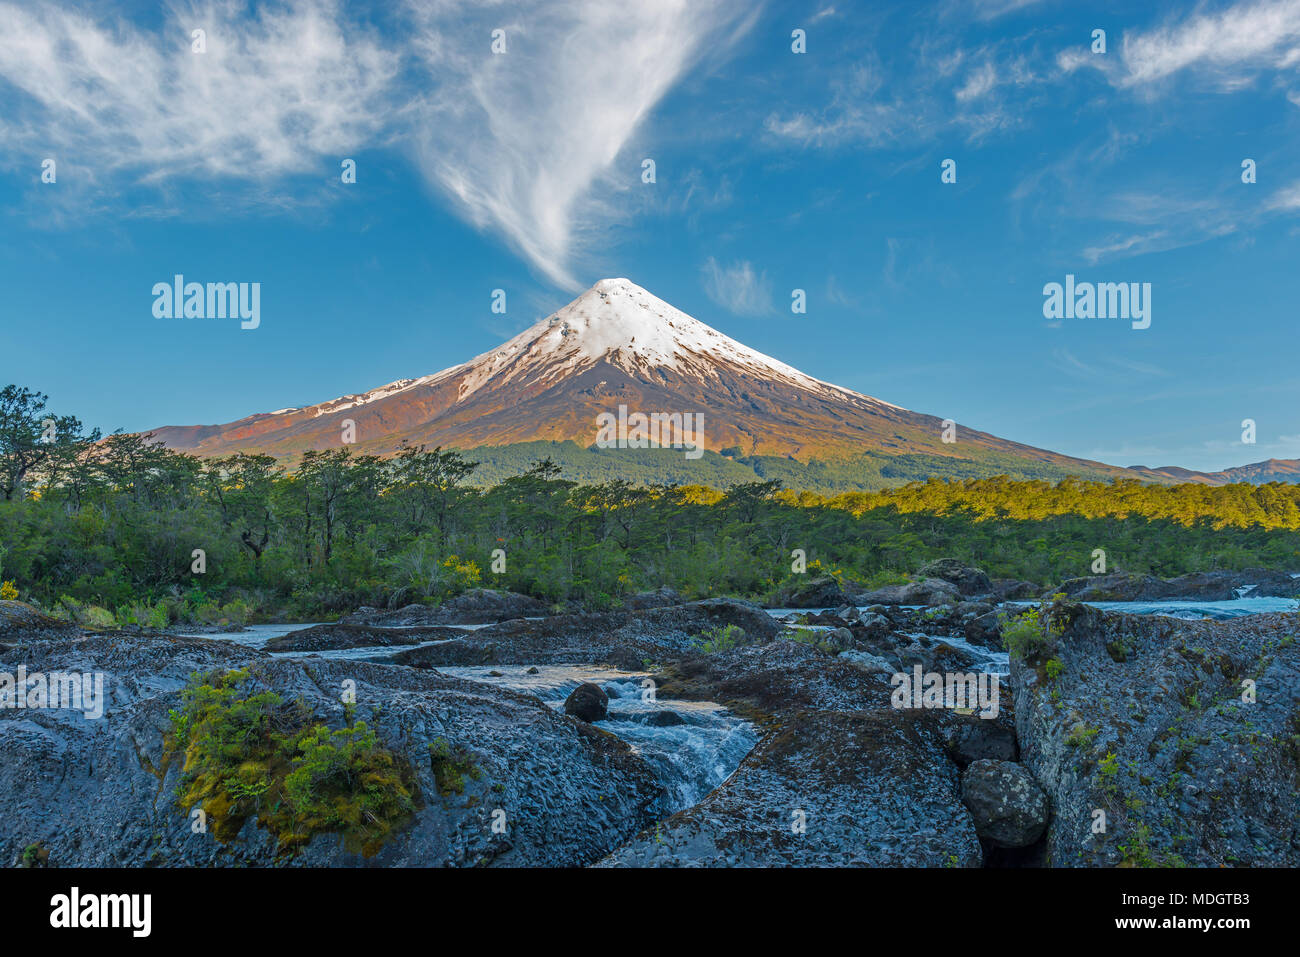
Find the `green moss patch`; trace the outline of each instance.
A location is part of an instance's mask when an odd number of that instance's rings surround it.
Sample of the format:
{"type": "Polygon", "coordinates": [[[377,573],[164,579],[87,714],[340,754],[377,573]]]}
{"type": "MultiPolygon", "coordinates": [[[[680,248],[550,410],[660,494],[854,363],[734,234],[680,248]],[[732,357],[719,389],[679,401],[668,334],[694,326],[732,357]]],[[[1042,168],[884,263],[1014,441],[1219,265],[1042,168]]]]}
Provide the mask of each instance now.
{"type": "Polygon", "coordinates": [[[230,843],[251,817],[275,836],[282,851],[292,853],[321,833],[339,833],[347,850],[370,857],[410,819],[421,801],[411,767],[381,743],[363,721],[335,730],[316,720],[303,701],[287,704],[272,690],[260,690],[248,670],[237,670],[218,675],[196,676],[184,692],[183,708],[171,712],[172,726],[167,755],[180,754],[185,758],[176,800],[184,812],[200,806],[217,841],[230,843]]]}

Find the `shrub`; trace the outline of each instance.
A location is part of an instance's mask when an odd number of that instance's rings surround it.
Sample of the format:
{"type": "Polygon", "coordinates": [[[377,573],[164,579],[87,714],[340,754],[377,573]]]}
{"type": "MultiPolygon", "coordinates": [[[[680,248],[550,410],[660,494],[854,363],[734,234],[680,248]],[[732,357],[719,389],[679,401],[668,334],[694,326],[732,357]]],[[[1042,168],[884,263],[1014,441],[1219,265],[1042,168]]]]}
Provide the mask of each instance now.
{"type": "Polygon", "coordinates": [[[439,793],[445,797],[453,793],[460,794],[464,792],[466,775],[475,780],[481,779],[483,773],[474,762],[471,755],[462,748],[454,748],[445,738],[438,738],[429,744],[431,767],[439,793]]]}
{"type": "Polygon", "coordinates": [[[704,653],[709,654],[731,650],[739,646],[747,636],[743,628],[733,624],[729,624],[702,633],[700,648],[704,653]]]}
{"type": "Polygon", "coordinates": [[[1004,645],[1010,656],[1021,661],[1032,661],[1047,653],[1064,632],[1064,616],[1060,613],[1059,603],[1060,595],[1051,602],[1043,601],[1037,609],[1032,608],[1009,620],[1003,619],[1001,632],[1004,645]]]}
{"type": "Polygon", "coordinates": [[[0,583],[0,600],[17,600],[19,596],[19,592],[13,580],[0,583]]]}

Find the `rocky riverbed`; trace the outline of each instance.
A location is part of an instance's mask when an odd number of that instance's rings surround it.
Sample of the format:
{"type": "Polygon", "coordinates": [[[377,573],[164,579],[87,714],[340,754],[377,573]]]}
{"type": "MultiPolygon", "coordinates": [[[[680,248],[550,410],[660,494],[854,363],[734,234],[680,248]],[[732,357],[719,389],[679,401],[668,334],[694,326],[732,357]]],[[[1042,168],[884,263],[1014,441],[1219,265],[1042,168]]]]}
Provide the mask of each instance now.
{"type": "Polygon", "coordinates": [[[0,674],[101,674],[105,684],[102,718],[65,708],[0,707],[0,858],[76,866],[296,865],[463,866],[1215,866],[1300,864],[1300,662],[1294,613],[1191,622],[1103,611],[1066,599],[1042,606],[1036,631],[1021,621],[1024,583],[990,581],[979,569],[948,561],[928,567],[914,584],[866,595],[844,595],[817,581],[776,610],[730,599],[684,602],[668,589],[636,597],[619,611],[555,614],[530,598],[499,592],[468,593],[440,608],[361,609],[343,621],[282,634],[256,647],[235,637],[84,632],[13,601],[0,603],[0,674]],[[357,850],[326,827],[287,848],[261,810],[220,839],[176,799],[187,761],[174,736],[192,676],[240,673],[245,694],[274,692],[298,717],[336,731],[370,728],[412,795],[412,807],[380,846],[357,850]],[[968,678],[980,702],[900,696],[899,676],[968,678]]]}

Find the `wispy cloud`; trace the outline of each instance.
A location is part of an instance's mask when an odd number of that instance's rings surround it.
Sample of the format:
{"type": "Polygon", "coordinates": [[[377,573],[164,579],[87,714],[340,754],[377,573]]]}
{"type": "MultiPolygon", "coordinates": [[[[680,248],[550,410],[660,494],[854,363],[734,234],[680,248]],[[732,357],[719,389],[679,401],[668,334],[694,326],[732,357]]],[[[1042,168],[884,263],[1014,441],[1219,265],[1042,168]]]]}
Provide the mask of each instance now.
{"type": "Polygon", "coordinates": [[[757,271],[749,261],[738,262],[723,267],[711,256],[703,266],[704,290],[711,300],[734,314],[752,316],[771,314],[774,310],[771,285],[765,273],[757,271]]]}
{"type": "MultiPolygon", "coordinates": [[[[651,4],[617,5],[591,0],[513,3],[430,0],[380,12],[388,28],[381,34],[336,0],[298,0],[254,10],[233,0],[170,5],[156,27],[96,16],[69,5],[18,5],[0,0],[0,93],[10,97],[0,124],[0,163],[31,162],[31,155],[65,157],[85,179],[162,186],[181,179],[243,181],[258,190],[279,177],[310,172],[366,146],[409,147],[426,179],[477,227],[498,232],[549,279],[562,286],[577,286],[569,263],[590,230],[607,219],[620,186],[612,168],[663,96],[706,56],[719,56],[752,25],[754,10],[740,0],[662,0],[651,4]],[[206,52],[190,52],[191,30],[206,30],[206,52]],[[492,52],[492,31],[504,31],[505,53],[492,52]]],[[[638,162],[622,178],[626,184],[640,175],[638,162]]]]}
{"type": "Polygon", "coordinates": [[[1117,56],[1095,56],[1075,50],[1063,53],[1058,62],[1066,72],[1083,67],[1093,67],[1103,72],[1118,87],[1144,87],[1194,68],[1198,79],[1209,79],[1226,89],[1237,89],[1249,81],[1253,72],[1269,69],[1293,69],[1300,58],[1300,0],[1243,0],[1212,12],[1201,11],[1189,16],[1172,19],[1155,28],[1125,32],[1117,56]]]}
{"type": "Polygon", "coordinates": [[[239,17],[241,5],[226,3],[171,9],[161,30],[149,33],[126,24],[99,22],[76,10],[48,5],[22,6],[0,2],[0,80],[12,86],[0,132],[10,162],[21,151],[41,150],[40,155],[69,159],[87,179],[102,181],[124,171],[141,181],[158,183],[180,176],[210,176],[252,180],[309,170],[324,155],[335,156],[377,136],[379,106],[398,69],[397,57],[362,28],[342,25],[336,3],[308,1],[290,7],[261,10],[255,17],[239,17]],[[191,30],[206,31],[206,52],[191,52],[191,30]]]}
{"type": "MultiPolygon", "coordinates": [[[[735,0],[668,0],[647,4],[613,5],[593,0],[494,5],[448,21],[443,4],[421,13],[415,44],[437,88],[421,107],[419,154],[424,173],[477,224],[496,227],[552,280],[567,286],[578,286],[568,268],[569,253],[584,237],[584,226],[608,211],[609,198],[592,195],[592,186],[606,175],[654,106],[705,52],[732,42],[747,28],[746,6],[735,0]],[[506,53],[493,56],[488,45],[492,29],[505,30],[506,53]],[[482,39],[473,45],[463,42],[466,36],[482,39]]],[[[639,161],[624,171],[624,182],[634,181],[640,174],[639,161]]]]}

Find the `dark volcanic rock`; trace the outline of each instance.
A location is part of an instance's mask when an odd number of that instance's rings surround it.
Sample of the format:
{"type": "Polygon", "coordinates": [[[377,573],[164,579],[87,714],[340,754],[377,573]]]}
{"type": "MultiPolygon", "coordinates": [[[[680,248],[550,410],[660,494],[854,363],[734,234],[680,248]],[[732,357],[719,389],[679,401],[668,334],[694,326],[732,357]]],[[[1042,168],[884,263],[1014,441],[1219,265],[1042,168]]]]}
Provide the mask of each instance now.
{"type": "Polygon", "coordinates": [[[0,643],[11,645],[39,640],[68,639],[79,637],[84,630],[68,622],[51,618],[25,602],[10,600],[0,600],[0,643]]]}
{"type": "Polygon", "coordinates": [[[306,652],[357,648],[414,645],[427,641],[465,636],[468,632],[450,627],[436,628],[383,628],[341,623],[319,625],[273,638],[266,642],[264,649],[269,652],[301,651],[306,652]]]}
{"type": "Polygon", "coordinates": [[[960,767],[965,768],[973,762],[984,759],[1005,762],[1015,762],[1019,755],[1013,716],[1008,695],[1000,695],[999,715],[995,718],[985,718],[974,715],[966,716],[954,714],[949,724],[947,743],[949,753],[960,767]]]}
{"type": "Polygon", "coordinates": [[[931,606],[954,604],[960,600],[960,594],[956,586],[946,580],[935,578],[928,578],[921,581],[902,585],[889,586],[856,596],[856,604],[863,605],[877,604],[886,605],[912,605],[931,606]]]}
{"type": "Polygon", "coordinates": [[[1022,760],[1049,794],[1055,812],[1045,841],[1052,866],[1101,866],[1187,863],[1194,866],[1300,866],[1300,751],[1295,744],[1300,728],[1300,658],[1293,615],[1256,615],[1224,621],[1191,621],[1110,613],[1066,603],[1054,614],[1064,633],[1030,662],[1012,661],[1016,721],[1022,760]],[[1049,656],[1058,662],[1049,678],[1044,662],[1049,656]],[[1093,831],[1104,812],[1105,832],[1093,831]]]}
{"type": "Polygon", "coordinates": [[[438,606],[414,604],[395,610],[363,608],[342,619],[342,623],[375,626],[416,626],[470,624],[488,624],[519,618],[543,616],[549,614],[549,607],[537,599],[516,593],[487,589],[473,589],[450,599],[438,606]]]}
{"type": "Polygon", "coordinates": [[[689,657],[668,668],[660,695],[717,700],[763,722],[767,734],[730,778],[697,805],[676,814],[630,841],[601,862],[602,866],[980,866],[983,854],[970,816],[961,802],[959,771],[946,752],[945,714],[892,708],[888,681],[803,644],[783,640],[714,654],[689,657]]]}
{"type": "Polygon", "coordinates": [[[461,640],[400,652],[391,660],[418,667],[481,663],[516,664],[607,663],[624,670],[640,670],[645,660],[655,661],[696,649],[703,637],[731,625],[740,628],[747,642],[767,642],[781,632],[783,626],[755,604],[731,599],[711,599],[663,608],[554,616],[538,620],[511,620],[470,632],[461,640]],[[480,649],[476,657],[467,653],[468,648],[480,649]]]}
{"type": "Polygon", "coordinates": [[[637,593],[630,596],[623,602],[626,608],[634,610],[667,607],[683,603],[681,597],[675,590],[668,586],[663,586],[656,590],[637,593]]]}
{"type": "Polygon", "coordinates": [[[1217,571],[1194,573],[1166,580],[1152,576],[1122,572],[1067,580],[1045,593],[1044,598],[1058,593],[1080,601],[1169,601],[1184,600],[1219,601],[1235,599],[1241,591],[1252,597],[1296,597],[1300,592],[1300,581],[1287,573],[1257,569],[1239,572],[1217,571]]]}
{"type": "Polygon", "coordinates": [[[932,578],[944,580],[956,586],[962,596],[988,595],[993,589],[992,583],[987,574],[981,569],[967,565],[959,560],[947,558],[929,562],[918,571],[921,578],[932,578]]]}
{"type": "Polygon", "coordinates": [[[961,783],[963,801],[971,813],[979,836],[999,846],[1012,848],[1027,847],[1038,840],[1047,825],[1049,814],[1048,798],[1030,773],[1019,765],[1006,761],[982,759],[971,763],[963,773],[961,783]]]}
{"type": "Polygon", "coordinates": [[[605,692],[599,685],[586,681],[573,691],[565,700],[564,707],[565,712],[589,723],[602,720],[608,715],[608,697],[605,692]]]}
{"type": "Polygon", "coordinates": [[[833,576],[826,575],[816,577],[779,593],[772,607],[785,608],[829,608],[852,604],[851,600],[833,576]]]}
{"type": "Polygon", "coordinates": [[[627,745],[551,709],[535,699],[483,684],[395,666],[336,660],[280,659],[228,642],[155,636],[98,635],[73,641],[32,643],[0,657],[0,670],[103,672],[108,706],[103,718],[89,721],[76,711],[0,709],[0,862],[13,863],[28,845],[42,841],[54,866],[269,866],[279,861],[273,837],[250,819],[233,843],[220,845],[211,833],[193,833],[187,809],[174,806],[181,760],[164,758],[170,710],[182,707],[180,691],[191,674],[249,667],[258,686],[276,691],[286,701],[302,701],[315,717],[338,729],[345,720],[339,694],[345,680],[356,682],[356,718],[374,728],[380,740],[410,767],[423,802],[408,825],[369,860],[344,850],[337,835],[317,835],[290,863],[317,866],[468,866],[472,865],[573,866],[589,863],[653,821],[664,795],[651,770],[627,745]],[[440,794],[429,753],[434,742],[445,742],[469,759],[478,773],[465,775],[463,793],[440,794]],[[504,810],[507,834],[493,833],[494,810],[504,810]]]}
{"type": "Polygon", "coordinates": [[[994,579],[992,583],[992,599],[999,602],[1006,601],[1029,600],[1037,599],[1042,591],[1042,586],[1027,581],[1011,579],[994,579]]]}

